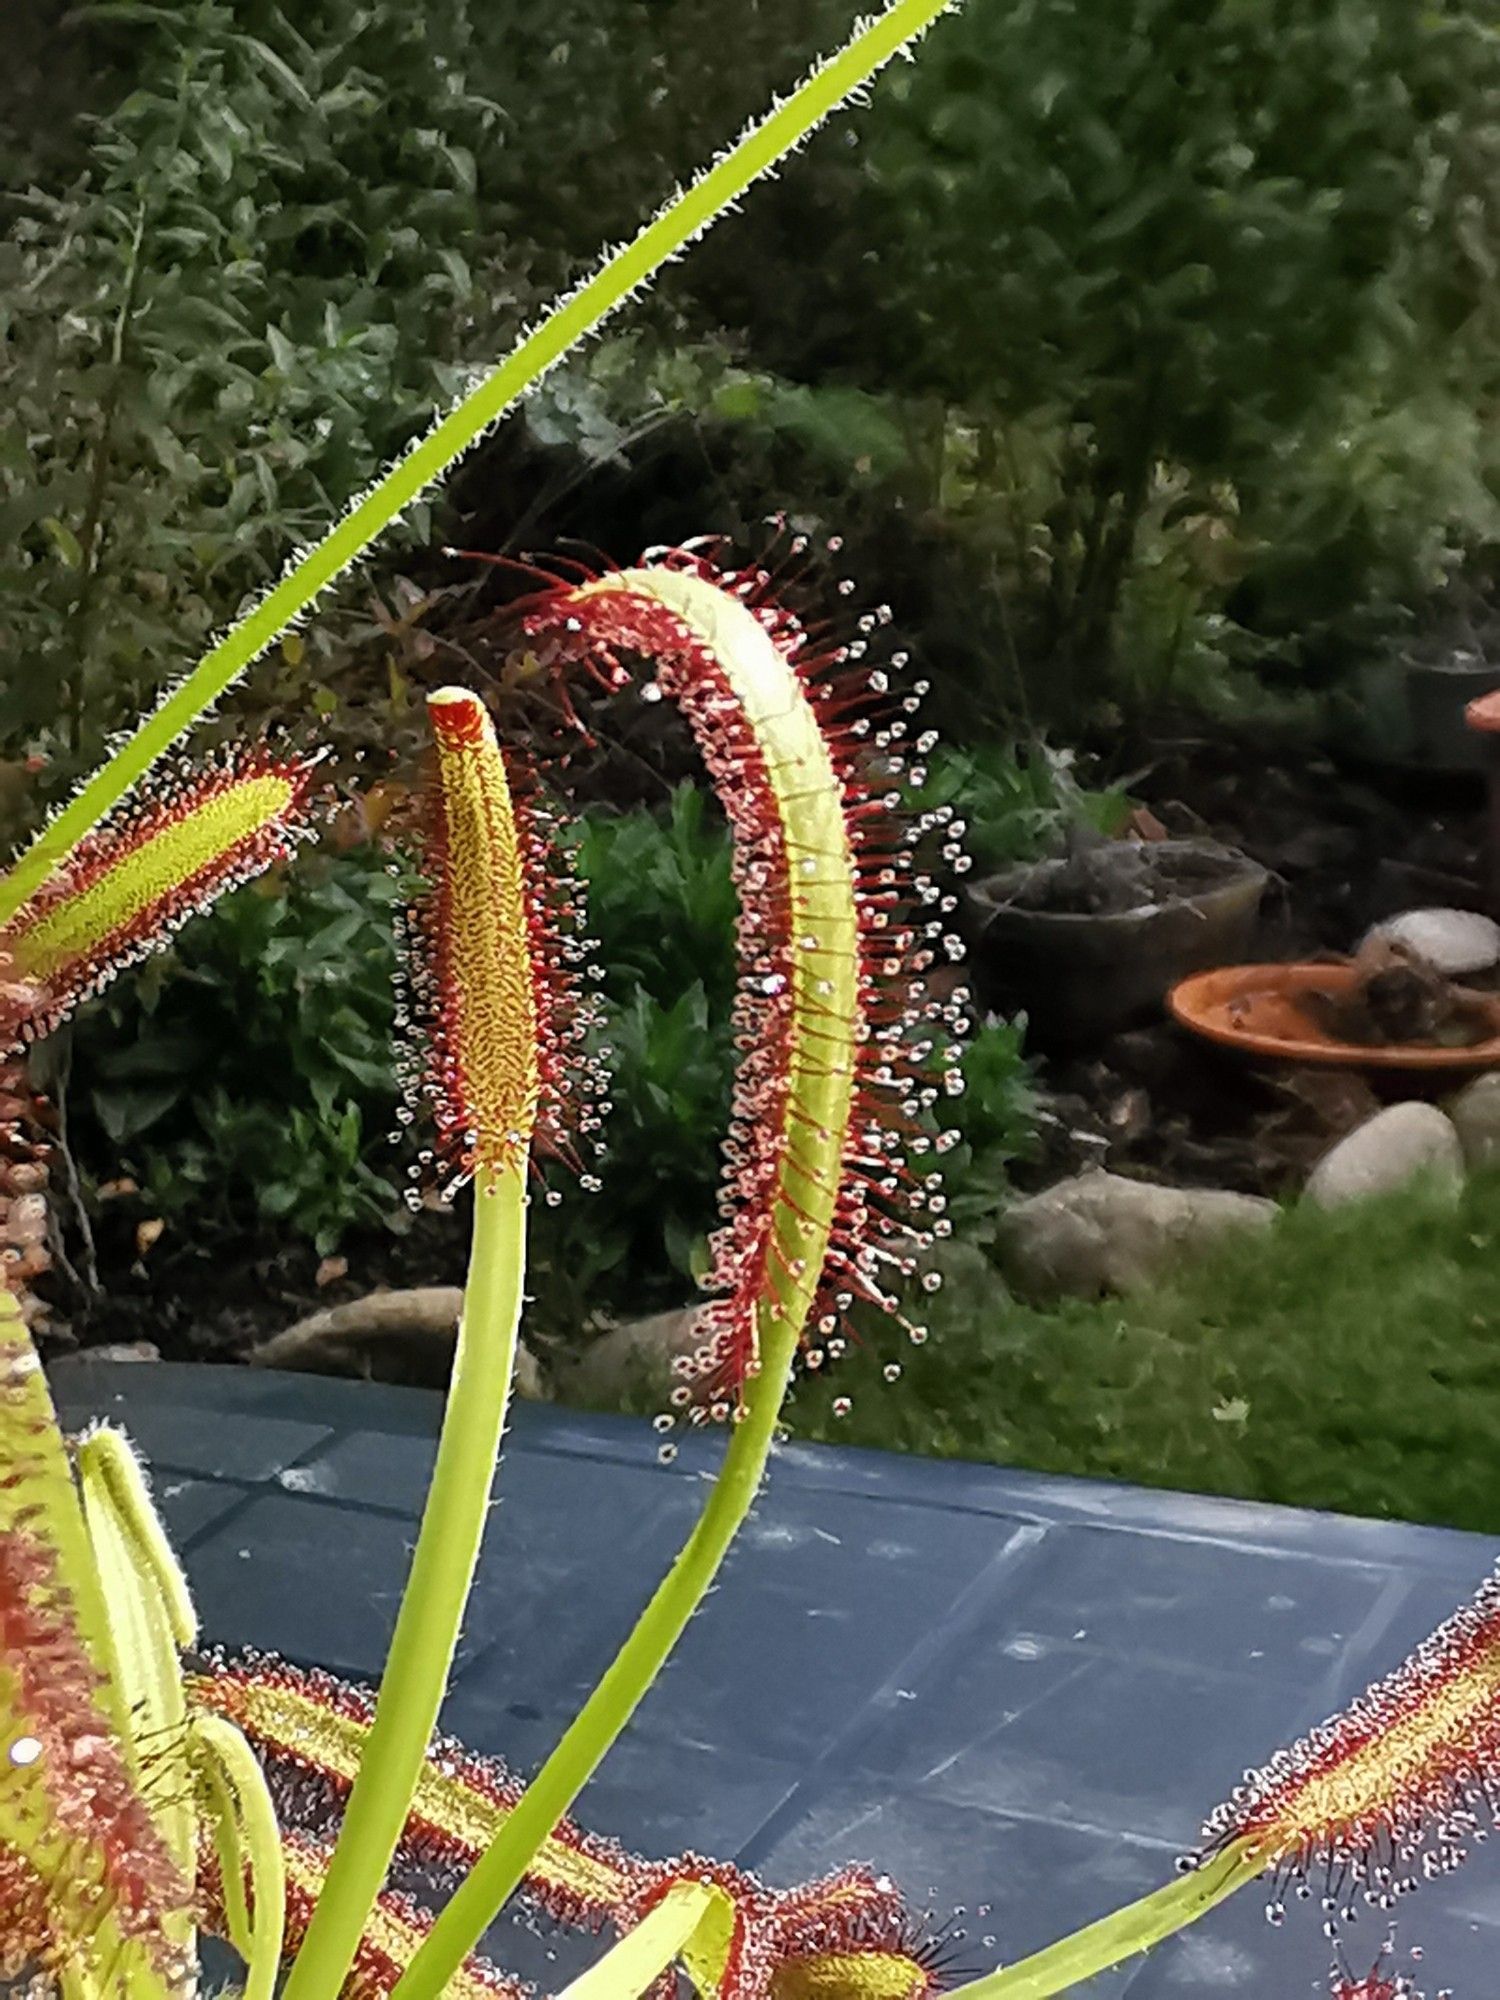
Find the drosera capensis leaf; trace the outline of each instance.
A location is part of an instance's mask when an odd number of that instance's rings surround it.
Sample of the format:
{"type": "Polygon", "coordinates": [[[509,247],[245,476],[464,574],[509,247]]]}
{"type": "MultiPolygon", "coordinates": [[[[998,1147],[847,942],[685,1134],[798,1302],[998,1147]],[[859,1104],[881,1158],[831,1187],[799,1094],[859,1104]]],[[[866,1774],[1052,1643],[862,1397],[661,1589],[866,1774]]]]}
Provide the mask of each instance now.
{"type": "Polygon", "coordinates": [[[50,1034],[74,1009],[231,888],[287,859],[312,832],[316,759],[276,755],[260,746],[228,750],[197,768],[181,767],[148,798],[129,803],[81,841],[68,858],[0,928],[0,961],[15,989],[9,1001],[0,995],[0,1048],[50,1034]]]}
{"type": "MultiPolygon", "coordinates": [[[[678,550],[653,563],[560,588],[522,610],[524,629],[566,659],[587,659],[610,681],[624,681],[623,652],[657,662],[656,690],[681,704],[730,821],[741,910],[741,1064],[736,1093],[734,1211],[721,1236],[716,1298],[704,1309],[702,1346],[678,1392],[682,1409],[734,1419],[734,1434],[697,1526],[610,1667],[489,1846],[460,1884],[396,1989],[399,2000],[433,2000],[533,1865],[535,1857],[638,1705],[708,1590],[759,1489],[806,1322],[816,1307],[836,1315],[858,1296],[895,1307],[880,1279],[887,1259],[898,1266],[933,1239],[920,1220],[935,1191],[900,1164],[900,1121],[914,1121],[903,1041],[959,1007],[903,976],[929,970],[937,953],[909,908],[921,895],[886,787],[872,793],[860,752],[864,734],[824,681],[848,656],[822,653],[773,593],[769,574],[723,572],[692,550],[678,550]]],[[[884,762],[900,767],[888,736],[884,762]]]]}
{"type": "Polygon", "coordinates": [[[142,1760],[127,1748],[132,1717],[117,1679],[110,1617],[78,1492],[40,1365],[13,1295],[0,1285],[0,1825],[0,1966],[8,1976],[29,1968],[62,1972],[76,1991],[106,1990],[138,2000],[166,2000],[186,1992],[194,1974],[188,1945],[193,1888],[159,1823],[142,1760]]]}
{"type": "Polygon", "coordinates": [[[451,1015],[451,1037],[440,1045],[431,1081],[449,1118],[465,1135],[464,1169],[474,1180],[471,1254],[452,1372],[433,1474],[369,1736],[324,1883],[287,1978],[284,2000],[323,2000],[347,1978],[401,1836],[444,1694],[484,1530],[514,1369],[525,1267],[525,1228],[530,1151],[543,1091],[537,1053],[538,935],[523,868],[524,845],[505,765],[488,712],[476,696],[459,688],[431,694],[428,708],[437,745],[436,778],[428,808],[440,832],[429,845],[438,882],[422,940],[432,960],[429,978],[451,1015]]]}
{"type": "MultiPolygon", "coordinates": [[[[631,1928],[675,1882],[713,1880],[733,1918],[731,1965],[706,1933],[683,1954],[683,1969],[706,2000],[769,1990],[776,2000],[921,2000],[935,1989],[937,1968],[932,1945],[904,1907],[892,1881],[855,1867],[790,1890],[767,1888],[746,1874],[691,1854],[653,1862],[567,1820],[544,1842],[521,1889],[527,1905],[549,1923],[590,1930],[631,1928]]],[[[234,1721],[260,1757],[281,1825],[288,1831],[321,1839],[337,1819],[359,1766],[375,1703],[369,1691],[267,1655],[211,1656],[188,1680],[192,1708],[234,1721]]],[[[495,1758],[475,1754],[450,1737],[437,1737],[428,1752],[396,1854],[397,1872],[444,1890],[484,1851],[524,1791],[524,1782],[495,1758]]]]}

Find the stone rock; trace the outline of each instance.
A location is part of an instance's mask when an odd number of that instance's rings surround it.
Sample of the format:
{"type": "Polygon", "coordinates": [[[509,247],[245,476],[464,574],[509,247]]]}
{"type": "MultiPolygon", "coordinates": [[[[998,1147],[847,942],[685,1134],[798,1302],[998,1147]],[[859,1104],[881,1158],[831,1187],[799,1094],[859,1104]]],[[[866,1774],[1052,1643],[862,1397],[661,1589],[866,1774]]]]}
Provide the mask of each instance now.
{"type": "Polygon", "coordinates": [[[1420,1174],[1456,1193],[1462,1183],[1464,1158],[1456,1125],[1440,1110],[1427,1102],[1407,1101],[1387,1106],[1334,1145],[1316,1164],[1305,1189],[1307,1199],[1326,1208],[1398,1189],[1420,1174]]]}
{"type": "Polygon", "coordinates": [[[671,1365],[677,1357],[694,1352],[700,1343],[696,1328],[698,1308],[690,1306],[666,1311],[614,1327],[590,1344],[558,1383],[563,1398],[598,1405],[619,1404],[632,1394],[666,1397],[675,1381],[671,1365]]]}
{"type": "Polygon", "coordinates": [[[1447,1113],[1458,1133],[1466,1166],[1472,1170],[1500,1165],[1500,1071],[1478,1076],[1446,1105],[1447,1113]]]}
{"type": "Polygon", "coordinates": [[[1361,945],[1361,949],[1373,939],[1383,939],[1402,944],[1449,978],[1469,975],[1500,966],[1500,923],[1482,914],[1462,909],[1434,907],[1407,910],[1375,926],[1361,945]]]}
{"type": "Polygon", "coordinates": [[[80,1363],[147,1363],[161,1361],[160,1348],[153,1342],[144,1339],[139,1341],[105,1343],[81,1349],[75,1358],[80,1363]]]}
{"type": "Polygon", "coordinates": [[[1147,1287],[1228,1231],[1268,1227],[1278,1210],[1273,1201],[1227,1190],[1170,1188],[1092,1169],[1009,1208],[999,1218],[997,1241],[1003,1268],[1017,1290],[1038,1302],[1064,1295],[1089,1297],[1147,1287]]]}
{"type": "MultiPolygon", "coordinates": [[[[463,1295],[461,1286],[435,1286],[381,1291],[314,1313],[254,1348],[247,1357],[251,1365],[360,1378],[414,1386],[445,1387],[450,1371],[463,1295]]],[[[521,1343],[517,1356],[514,1387],[519,1397],[543,1400],[548,1395],[535,1356],[521,1343]]]]}

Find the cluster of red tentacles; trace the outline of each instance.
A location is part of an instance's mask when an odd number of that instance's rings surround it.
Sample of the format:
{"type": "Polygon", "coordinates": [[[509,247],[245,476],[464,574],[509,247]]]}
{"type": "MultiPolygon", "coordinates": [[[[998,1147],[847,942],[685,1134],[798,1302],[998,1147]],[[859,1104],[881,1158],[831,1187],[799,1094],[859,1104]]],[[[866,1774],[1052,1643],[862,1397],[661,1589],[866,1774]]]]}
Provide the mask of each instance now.
{"type": "MultiPolygon", "coordinates": [[[[24,1858],[0,1844],[0,1972],[15,1977],[28,1963],[47,1964],[49,1951],[67,1948],[67,1932],[56,1924],[57,1901],[87,1904],[79,1919],[87,1925],[108,1913],[122,1936],[141,1938],[165,1975],[182,1972],[161,1932],[162,1912],[186,1907],[189,1891],[125,1765],[115,1734],[99,1707],[100,1676],[79,1639],[72,1605],[63,1595],[51,1549],[22,1524],[0,1536],[0,1656],[13,1689],[7,1703],[11,1739],[0,1745],[0,1791],[41,1782],[60,1836],[72,1849],[55,1882],[43,1882],[24,1858]]],[[[28,1341],[0,1338],[0,1434],[5,1440],[0,1485],[19,1495],[36,1471],[27,1440],[35,1433],[22,1388],[39,1364],[28,1341]]]]}
{"type": "Polygon", "coordinates": [[[1447,1873],[1464,1861],[1469,1843],[1500,1819],[1500,1580],[1497,1572],[1398,1669],[1375,1684],[1346,1710],[1251,1774],[1207,1824],[1208,1852],[1248,1839],[1263,1853],[1280,1889],[1290,1880],[1305,1894],[1314,1869],[1320,1875],[1326,1914],[1351,1916],[1355,1897],[1385,1909],[1420,1880],[1447,1873]]]}
{"type": "Polygon", "coordinates": [[[24,1321],[33,1328],[45,1320],[48,1309],[33,1289],[35,1281],[51,1269],[52,1259],[48,1244],[48,1161],[51,1135],[49,1106],[32,1090],[24,1058],[0,1059],[0,1279],[18,1300],[24,1321]]]}
{"type": "Polygon", "coordinates": [[[70,905],[78,905],[108,875],[124,881],[135,866],[141,870],[140,892],[123,898],[119,919],[75,939],[37,974],[27,1003],[0,1017],[6,1047],[50,1034],[81,1002],[94,996],[121,970],[139,960],[228,889],[286,858],[307,834],[316,760],[276,754],[265,744],[227,748],[196,767],[185,762],[154,776],[151,793],[135,796],[80,841],[68,857],[0,929],[0,963],[12,963],[26,975],[34,939],[70,905]],[[234,837],[215,840],[215,821],[231,799],[264,779],[277,782],[275,807],[234,837]],[[152,858],[164,834],[192,820],[203,822],[201,849],[188,852],[183,869],[155,865],[152,858]]]}
{"type": "MultiPolygon", "coordinates": [[[[734,1908],[733,1937],[717,2000],[802,2000],[798,1972],[836,1961],[898,1963],[899,2000],[923,2000],[937,1988],[934,1959],[890,1881],[854,1868],[788,1893],[769,1889],[739,1869],[692,1854],[653,1863],[565,1819],[543,1845],[521,1890],[531,1909],[555,1923],[592,1930],[632,1928],[679,1881],[710,1881],[723,1890],[734,1908]]],[[[319,1671],[305,1671],[265,1655],[215,1656],[193,1683],[194,1698],[237,1724],[261,1759],[282,1826],[320,1852],[334,1835],[357,1765],[359,1740],[373,1713],[373,1696],[319,1671]]],[[[500,1760],[476,1755],[449,1737],[435,1741],[392,1867],[392,1878],[442,1898],[470,1868],[524,1788],[500,1760]]],[[[813,1977],[805,1981],[810,1996],[820,1989],[813,1977]]]]}
{"type": "MultiPolygon", "coordinates": [[[[932,739],[912,732],[922,689],[897,691],[889,669],[866,665],[868,649],[889,613],[865,613],[851,636],[806,622],[780,600],[788,577],[769,564],[721,569],[707,546],[652,552],[641,567],[687,570],[708,580],[750,610],[795,674],[819,721],[839,786],[847,847],[856,882],[859,1010],[854,1107],[838,1179],[834,1226],[809,1324],[805,1361],[814,1368],[843,1349],[845,1316],[860,1301],[899,1315],[899,1284],[915,1275],[923,1252],[947,1230],[940,1178],[927,1157],[947,1142],[931,1128],[935,1043],[950,1063],[967,1028],[965,989],[946,991],[937,973],[962,955],[947,921],[955,902],[921,871],[917,850],[931,835],[953,869],[965,866],[950,808],[904,816],[901,785],[922,780],[921,766],[908,767],[908,747],[924,755],[932,739]]],[[[570,577],[514,608],[523,632],[556,665],[582,661],[611,689],[628,683],[627,658],[655,664],[645,697],[670,696],[682,709],[731,822],[738,895],[740,982],[733,1029],[739,1060],[718,1231],[705,1286],[713,1296],[699,1317],[703,1344],[675,1398],[695,1417],[731,1414],[756,1354],[755,1307],[780,1277],[772,1200],[787,1198],[778,1181],[794,1023],[791,970],[803,941],[794,934],[789,883],[810,858],[787,851],[771,773],[711,646],[660,602],[606,573],[582,586],[570,577]]],[[[961,1086],[951,1066],[941,1076],[950,1092],[961,1086]]],[[[804,555],[800,536],[791,542],[789,563],[804,555]]],[[[907,1325],[912,1340],[925,1339],[924,1327],[907,1325]]]]}
{"type": "MultiPolygon", "coordinates": [[[[1342,1951],[1330,1974],[1330,2000],[1425,2000],[1410,1976],[1393,1970],[1390,1962],[1396,1948],[1392,1939],[1388,1939],[1377,1962],[1362,1974],[1355,1972],[1342,1951]]],[[[1437,1993],[1436,2000],[1452,2000],[1452,1994],[1445,1989],[1437,1993]]]]}
{"type": "MultiPolygon", "coordinates": [[[[549,1156],[578,1174],[586,1189],[599,1185],[589,1169],[606,1110],[607,1075],[597,1041],[599,1002],[586,981],[591,971],[580,887],[565,865],[565,824],[522,759],[501,750],[521,864],[518,920],[525,934],[530,970],[530,1022],[510,1024],[528,1043],[516,1057],[534,1070],[535,1123],[531,1138],[532,1172],[549,1156]]],[[[459,1017],[464,995],[463,943],[452,918],[454,856],[435,777],[425,789],[418,860],[425,887],[401,921],[403,946],[396,1014],[398,1036],[397,1071],[404,1093],[397,1120],[408,1126],[425,1112],[434,1138],[410,1169],[409,1205],[416,1208],[432,1182],[448,1198],[474,1177],[482,1148],[475,1127],[459,1017]]],[[[471,718],[434,710],[434,726],[454,730],[471,718]]],[[[543,1196],[550,1206],[562,1197],[550,1186],[543,1196]]]]}
{"type": "MultiPolygon", "coordinates": [[[[386,2000],[432,1926],[432,1914],[408,1894],[395,1888],[380,1893],[362,1933],[355,1957],[340,1991],[340,2000],[386,2000]]],[[[333,1851],[332,1843],[283,1827],[282,1846],[285,1877],[283,1956],[288,1962],[302,1944],[321,1893],[333,1851]]],[[[446,1989],[448,2000],[531,2000],[533,1990],[475,1954],[468,1959],[446,1989]]],[[[200,1925],[218,1936],[228,1935],[220,1858],[206,1836],[200,1846],[198,1876],[200,1925]]],[[[253,1879],[246,1873],[246,1898],[253,1898],[253,1879]]]]}

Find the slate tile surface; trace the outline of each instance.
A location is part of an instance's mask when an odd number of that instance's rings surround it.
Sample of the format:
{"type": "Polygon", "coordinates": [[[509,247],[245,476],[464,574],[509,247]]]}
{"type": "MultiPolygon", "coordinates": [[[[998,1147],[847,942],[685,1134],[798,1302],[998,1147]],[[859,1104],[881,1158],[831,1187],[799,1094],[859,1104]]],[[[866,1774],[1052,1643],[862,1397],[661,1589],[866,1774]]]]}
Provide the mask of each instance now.
{"type": "MultiPolygon", "coordinates": [[[[851,1450],[789,1446],[711,1602],[582,1802],[584,1819],[654,1855],[696,1846],[789,1882],[859,1858],[889,1871],[952,1932],[953,1962],[965,1971],[1020,1955],[1158,1885],[1242,1768],[1345,1702],[1402,1657],[1488,1573],[1496,1549],[1476,1536],[851,1450]]],[[[107,1415],[123,1423],[153,1460],[155,1488],[195,1589],[207,1634],[368,1678],[377,1676],[433,1451],[439,1401],[427,1393],[242,1370],[61,1364],[53,1382],[67,1422],[107,1415]]],[[[535,1769],[692,1523],[719,1442],[693,1437],[664,1469],[649,1425],[523,1404],[517,1411],[445,1722],[473,1744],[535,1769]]],[[[1247,1893],[1154,1954],[1092,1982],[1089,2000],[1297,2000],[1323,1992],[1329,1952],[1315,1903],[1269,1926],[1262,1897],[1247,1893]]],[[[1500,1864],[1494,1844],[1402,1910],[1400,1945],[1423,1944],[1422,1983],[1480,2000],[1500,1993],[1500,1864]]],[[[598,1948],[505,1925],[498,1953],[553,1988],[598,1948]]],[[[1349,1939],[1355,1960],[1375,1958],[1383,1922],[1367,1915],[1349,1939]]]]}

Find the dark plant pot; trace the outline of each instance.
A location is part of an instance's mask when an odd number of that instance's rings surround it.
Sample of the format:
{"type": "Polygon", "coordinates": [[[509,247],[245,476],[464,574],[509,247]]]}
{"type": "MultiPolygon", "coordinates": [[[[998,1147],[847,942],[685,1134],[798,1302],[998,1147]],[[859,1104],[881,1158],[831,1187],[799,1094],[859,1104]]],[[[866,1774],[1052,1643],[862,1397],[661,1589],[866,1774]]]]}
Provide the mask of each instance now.
{"type": "Polygon", "coordinates": [[[1414,760],[1428,767],[1443,770],[1478,769],[1483,763],[1482,747],[1464,721],[1466,704],[1500,686],[1500,671],[1486,660],[1453,660],[1437,665],[1410,666],[1407,671],[1407,694],[1412,733],[1412,753],[1414,760]]]}
{"type": "Polygon", "coordinates": [[[1464,720],[1468,703],[1500,687],[1500,666],[1476,653],[1458,652],[1444,659],[1432,661],[1389,661],[1369,670],[1359,682],[1357,707],[1346,723],[1351,746],[1362,756],[1391,768],[1438,773],[1477,771],[1483,767],[1483,748],[1464,720]]]}
{"type": "Polygon", "coordinates": [[[974,884],[968,895],[975,973],[981,999],[997,1011],[1027,1013],[1031,1040],[1039,1046],[1069,1046],[1096,1041],[1161,1010],[1168,992],[1181,978],[1216,965],[1242,962],[1250,953],[1268,871],[1243,854],[1203,840],[1155,843],[1163,859],[1189,858],[1213,879],[1190,894],[1164,894],[1160,900],[1119,912],[1075,913],[1018,907],[1015,898],[1024,892],[1033,898],[1039,885],[1068,864],[1059,860],[1013,868],[974,884]]]}

